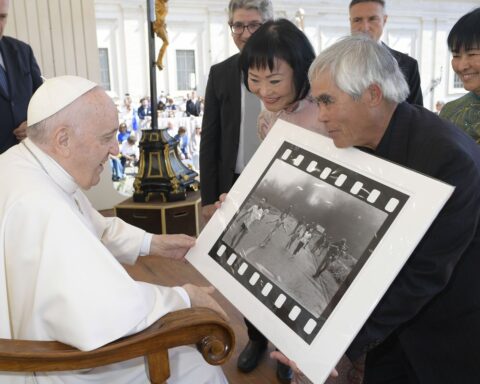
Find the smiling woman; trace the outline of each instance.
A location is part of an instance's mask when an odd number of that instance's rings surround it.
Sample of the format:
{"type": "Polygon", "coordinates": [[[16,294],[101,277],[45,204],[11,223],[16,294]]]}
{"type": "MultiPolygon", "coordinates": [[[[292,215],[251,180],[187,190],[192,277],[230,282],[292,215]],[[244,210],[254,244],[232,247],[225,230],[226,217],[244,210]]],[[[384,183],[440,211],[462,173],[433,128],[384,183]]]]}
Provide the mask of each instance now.
{"type": "Polygon", "coordinates": [[[288,20],[280,19],[264,23],[248,41],[245,45],[240,56],[240,64],[247,89],[261,99],[265,110],[260,113],[258,120],[259,135],[263,139],[266,135],[275,121],[279,118],[319,133],[325,133],[324,125],[317,120],[317,107],[309,96],[310,88],[307,75],[309,67],[315,57],[314,50],[304,33],[288,20]]]}
{"type": "Polygon", "coordinates": [[[461,128],[480,144],[480,30],[478,26],[480,25],[480,8],[477,8],[459,19],[452,29],[448,37],[447,41],[449,48],[452,53],[452,68],[462,81],[465,89],[470,92],[464,96],[454,101],[447,103],[441,111],[440,116],[452,122],[461,128]]]}

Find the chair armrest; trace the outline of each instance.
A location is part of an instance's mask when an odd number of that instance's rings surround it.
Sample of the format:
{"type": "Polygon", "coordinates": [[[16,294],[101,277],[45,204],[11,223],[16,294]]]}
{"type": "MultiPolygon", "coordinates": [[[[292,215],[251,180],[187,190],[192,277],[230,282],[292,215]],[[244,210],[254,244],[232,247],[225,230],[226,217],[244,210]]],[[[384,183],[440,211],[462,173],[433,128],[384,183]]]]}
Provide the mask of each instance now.
{"type": "Polygon", "coordinates": [[[231,356],[235,341],[235,337],[232,329],[216,312],[205,308],[191,308],[167,314],[142,332],[123,338],[91,351],[81,351],[73,347],[54,341],[36,341],[0,339],[0,371],[30,372],[35,371],[60,371],[92,368],[126,360],[141,356],[147,356],[152,383],[163,382],[169,377],[168,364],[168,349],[178,346],[196,344],[206,361],[210,364],[222,364],[231,356]],[[159,363],[164,373],[154,373],[159,363]]]}

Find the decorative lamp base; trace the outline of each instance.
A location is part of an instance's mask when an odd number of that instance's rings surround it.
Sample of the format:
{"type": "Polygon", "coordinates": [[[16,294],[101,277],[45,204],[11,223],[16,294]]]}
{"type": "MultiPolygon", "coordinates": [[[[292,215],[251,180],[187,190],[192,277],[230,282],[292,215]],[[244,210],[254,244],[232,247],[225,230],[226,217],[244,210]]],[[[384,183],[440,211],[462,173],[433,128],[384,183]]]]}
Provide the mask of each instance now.
{"type": "Polygon", "coordinates": [[[170,136],[166,129],[146,130],[142,131],[142,137],[140,143],[140,156],[138,172],[134,182],[134,191],[133,200],[136,202],[147,202],[154,196],[158,196],[165,202],[177,201],[186,199],[187,190],[198,190],[199,183],[196,178],[198,174],[187,166],[180,160],[180,156],[178,148],[178,141],[170,136]]]}

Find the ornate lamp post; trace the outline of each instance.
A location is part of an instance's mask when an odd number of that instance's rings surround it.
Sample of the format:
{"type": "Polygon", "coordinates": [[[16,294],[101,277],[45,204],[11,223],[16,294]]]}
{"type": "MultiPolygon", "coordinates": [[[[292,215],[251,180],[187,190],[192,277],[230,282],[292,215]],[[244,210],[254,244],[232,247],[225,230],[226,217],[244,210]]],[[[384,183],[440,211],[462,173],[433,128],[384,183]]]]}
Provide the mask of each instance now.
{"type": "Polygon", "coordinates": [[[165,18],[167,12],[166,4],[168,0],[147,0],[147,6],[149,30],[149,60],[151,108],[152,112],[151,129],[143,130],[140,142],[140,149],[139,170],[134,182],[134,201],[141,202],[149,201],[151,197],[158,196],[164,201],[171,201],[184,200],[188,189],[198,190],[198,183],[195,178],[198,174],[184,165],[180,159],[178,148],[178,141],[169,135],[166,128],[158,129],[157,107],[156,76],[156,67],[163,69],[162,60],[167,44],[165,18]],[[164,43],[158,57],[155,62],[155,32],[161,37],[164,43]],[[160,17],[157,21],[156,14],[160,17]]]}

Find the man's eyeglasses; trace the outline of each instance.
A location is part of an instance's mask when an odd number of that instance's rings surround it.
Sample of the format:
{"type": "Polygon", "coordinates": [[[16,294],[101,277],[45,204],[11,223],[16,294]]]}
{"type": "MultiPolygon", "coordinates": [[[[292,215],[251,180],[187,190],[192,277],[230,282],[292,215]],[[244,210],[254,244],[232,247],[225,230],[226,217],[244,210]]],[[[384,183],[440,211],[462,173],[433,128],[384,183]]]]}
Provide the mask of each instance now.
{"type": "Polygon", "coordinates": [[[245,28],[252,34],[258,30],[261,27],[262,23],[254,23],[246,25],[246,24],[239,23],[235,23],[230,25],[230,28],[233,34],[240,35],[244,32],[245,28]]]}

